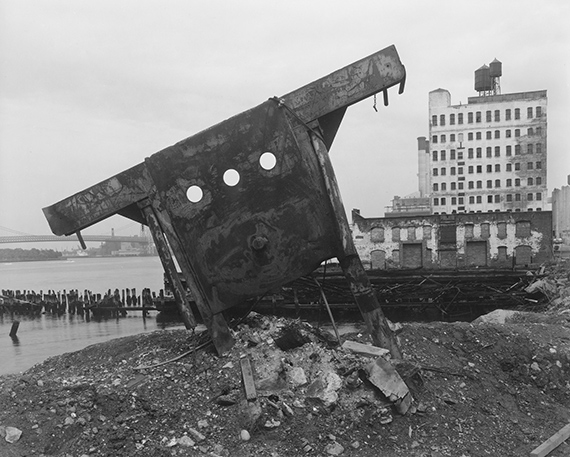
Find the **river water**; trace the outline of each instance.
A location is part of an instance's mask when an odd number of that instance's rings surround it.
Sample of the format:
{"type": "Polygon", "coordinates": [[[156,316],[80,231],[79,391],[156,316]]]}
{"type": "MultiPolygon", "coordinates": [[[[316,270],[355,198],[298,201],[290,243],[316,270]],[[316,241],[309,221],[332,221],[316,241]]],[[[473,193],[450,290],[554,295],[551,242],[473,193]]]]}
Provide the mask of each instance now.
{"type": "MultiPolygon", "coordinates": [[[[83,317],[71,315],[54,316],[46,314],[36,318],[30,318],[23,316],[0,315],[0,374],[15,373],[23,371],[51,356],[81,349],[89,345],[106,341],[115,338],[168,328],[184,328],[181,322],[173,321],[162,321],[156,312],[151,312],[149,318],[143,319],[141,312],[132,311],[124,318],[87,322],[83,317]],[[8,337],[14,319],[20,321],[16,340],[8,337]]],[[[82,291],[86,289],[96,293],[104,293],[109,289],[136,289],[139,295],[143,288],[148,288],[157,293],[163,286],[163,272],[159,257],[129,257],[127,258],[76,258],[68,260],[29,262],[0,263],[0,289],[44,291],[53,290],[58,291],[76,289],[82,291]]]]}

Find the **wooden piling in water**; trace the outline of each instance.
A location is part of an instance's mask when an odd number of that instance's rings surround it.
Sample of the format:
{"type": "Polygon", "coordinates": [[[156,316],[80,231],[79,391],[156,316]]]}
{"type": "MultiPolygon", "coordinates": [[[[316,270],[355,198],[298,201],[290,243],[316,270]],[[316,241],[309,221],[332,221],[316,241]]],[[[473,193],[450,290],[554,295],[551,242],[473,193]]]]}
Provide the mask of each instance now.
{"type": "Polygon", "coordinates": [[[18,332],[20,322],[16,320],[12,322],[11,330],[9,336],[12,338],[16,338],[17,336],[17,330],[18,332]]]}

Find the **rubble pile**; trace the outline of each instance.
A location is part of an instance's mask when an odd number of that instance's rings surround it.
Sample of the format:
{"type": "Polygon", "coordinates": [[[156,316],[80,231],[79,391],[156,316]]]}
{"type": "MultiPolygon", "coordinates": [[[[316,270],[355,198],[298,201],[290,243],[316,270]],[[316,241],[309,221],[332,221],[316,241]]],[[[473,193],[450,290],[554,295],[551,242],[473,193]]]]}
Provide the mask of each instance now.
{"type": "MultiPolygon", "coordinates": [[[[217,357],[212,347],[204,343],[204,335],[180,330],[160,331],[110,341],[50,359],[20,375],[0,377],[0,456],[210,456],[227,457],[331,455],[354,456],[423,457],[500,455],[505,456],[525,455],[570,421],[570,322],[544,323],[531,312],[519,323],[417,323],[402,325],[397,331],[404,359],[391,361],[386,350],[372,346],[361,325],[342,331],[340,343],[332,334],[302,321],[251,314],[233,330],[236,344],[227,356],[217,357]]],[[[559,457],[570,449],[565,442],[549,455],[559,457]]]]}
{"type": "Polygon", "coordinates": [[[560,259],[558,263],[551,266],[545,277],[540,280],[536,281],[529,286],[539,290],[549,298],[549,310],[555,313],[570,314],[570,259],[560,259]]]}

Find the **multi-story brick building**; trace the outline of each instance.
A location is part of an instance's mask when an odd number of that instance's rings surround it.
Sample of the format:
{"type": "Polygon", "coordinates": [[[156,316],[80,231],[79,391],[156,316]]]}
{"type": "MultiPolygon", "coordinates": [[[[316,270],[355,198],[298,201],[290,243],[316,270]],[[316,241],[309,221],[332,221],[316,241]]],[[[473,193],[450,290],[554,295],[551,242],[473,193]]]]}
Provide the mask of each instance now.
{"type": "MultiPolygon", "coordinates": [[[[547,90],[497,95],[498,78],[490,78],[496,85],[481,85],[476,71],[476,88],[480,96],[469,97],[467,104],[452,105],[450,92],[442,88],[429,93],[429,141],[421,137],[418,144],[420,162],[425,164],[420,170],[420,186],[423,182],[424,192],[430,195],[433,214],[469,212],[512,211],[538,211],[546,209],[547,189],[546,175],[547,155],[547,90]]],[[[489,68],[484,66],[478,72],[489,68]]]]}

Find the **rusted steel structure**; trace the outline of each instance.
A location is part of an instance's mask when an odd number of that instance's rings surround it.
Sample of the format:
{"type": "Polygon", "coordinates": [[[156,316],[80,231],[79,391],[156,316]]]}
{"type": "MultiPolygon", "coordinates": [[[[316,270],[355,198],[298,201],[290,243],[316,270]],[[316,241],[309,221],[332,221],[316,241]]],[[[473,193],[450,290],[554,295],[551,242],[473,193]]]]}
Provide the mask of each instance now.
{"type": "Polygon", "coordinates": [[[281,97],[276,97],[152,155],[139,164],[42,210],[56,235],[80,234],[81,230],[115,214],[119,214],[149,226],[187,327],[192,328],[195,322],[171,254],[175,257],[182,274],[219,353],[224,353],[232,346],[233,340],[223,315],[223,311],[311,272],[324,260],[336,257],[339,261],[375,343],[388,348],[398,357],[399,351],[355,249],[328,152],[348,106],[382,91],[387,106],[387,89],[398,84],[403,93],[406,72],[393,45],[281,97]]]}

